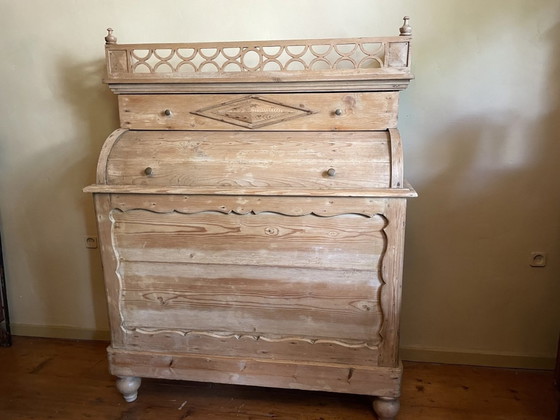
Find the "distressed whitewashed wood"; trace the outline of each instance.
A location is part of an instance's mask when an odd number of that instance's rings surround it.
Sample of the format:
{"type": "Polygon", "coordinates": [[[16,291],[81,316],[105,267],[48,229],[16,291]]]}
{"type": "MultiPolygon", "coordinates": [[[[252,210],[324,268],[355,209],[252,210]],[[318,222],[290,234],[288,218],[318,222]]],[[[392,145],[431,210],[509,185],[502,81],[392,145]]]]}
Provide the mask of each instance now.
{"type": "Polygon", "coordinates": [[[386,236],[387,245],[381,269],[381,280],[384,284],[381,288],[380,298],[384,321],[380,333],[383,341],[380,345],[379,366],[395,366],[399,361],[399,336],[402,283],[402,276],[406,205],[406,199],[398,198],[389,201],[384,214],[388,222],[383,232],[386,236]]]}
{"type": "Polygon", "coordinates": [[[99,245],[103,263],[103,269],[107,302],[109,310],[109,322],[112,343],[122,343],[123,339],[123,331],[121,327],[122,318],[118,310],[120,299],[120,291],[121,287],[120,280],[118,276],[118,256],[115,252],[114,245],[112,239],[112,223],[110,214],[112,210],[111,205],[111,196],[108,194],[94,194],[94,200],[97,222],[99,245]]]}
{"type": "Polygon", "coordinates": [[[240,188],[282,188],[295,190],[310,189],[338,189],[389,188],[391,181],[389,139],[386,131],[372,133],[368,132],[335,133],[321,132],[290,133],[274,132],[231,133],[188,131],[175,131],[168,133],[156,131],[129,131],[121,136],[113,148],[106,166],[108,184],[125,185],[211,187],[228,187],[235,192],[240,188]],[[337,172],[330,177],[327,172],[332,168],[337,172]],[[150,168],[150,174],[146,175],[146,168],[150,168]]]}
{"type": "Polygon", "coordinates": [[[362,215],[344,215],[326,218],[310,215],[291,218],[272,213],[237,215],[208,212],[186,215],[178,213],[156,214],[141,210],[134,211],[113,213],[113,242],[118,249],[121,263],[120,273],[124,286],[122,293],[122,319],[127,328],[150,326],[156,328],[189,329],[192,324],[199,331],[230,331],[238,333],[259,333],[286,336],[377,341],[381,316],[377,299],[377,267],[385,246],[382,231],[386,221],[378,215],[365,221],[362,215]],[[170,273],[173,281],[141,287],[130,286],[129,282],[140,275],[150,278],[150,271],[143,261],[149,261],[160,274],[170,273]],[[251,276],[230,277],[236,266],[253,268],[251,276]],[[293,279],[293,268],[299,268],[301,277],[293,279]],[[340,241],[346,244],[343,251],[339,250],[340,241]]]}
{"type": "Polygon", "coordinates": [[[265,197],[263,196],[290,197],[329,197],[333,198],[352,197],[388,198],[393,197],[417,197],[417,193],[405,180],[405,188],[401,189],[380,188],[364,189],[333,188],[331,189],[300,189],[254,188],[245,188],[233,189],[230,187],[194,187],[172,186],[154,186],[94,184],[84,188],[83,192],[94,193],[137,194],[160,195],[179,195],[183,196],[202,195],[233,196],[248,196],[246,195],[265,197]]]}
{"type": "Polygon", "coordinates": [[[260,94],[283,93],[336,92],[390,92],[401,91],[408,86],[409,80],[390,78],[394,76],[389,72],[385,78],[366,79],[360,75],[354,80],[341,78],[351,76],[347,73],[346,75],[341,75],[340,80],[313,80],[303,81],[285,80],[280,83],[270,82],[244,82],[240,79],[234,83],[216,81],[212,83],[196,83],[183,80],[179,83],[172,83],[172,80],[163,82],[151,83],[147,81],[131,83],[123,82],[112,82],[108,85],[115,94],[178,94],[193,93],[242,94],[246,95],[252,93],[260,94]]]}
{"type": "Polygon", "coordinates": [[[206,266],[165,263],[149,264],[157,273],[151,274],[145,263],[130,262],[122,265],[123,287],[123,321],[127,329],[141,328],[145,332],[150,332],[152,328],[179,333],[199,332],[212,336],[228,335],[257,337],[267,341],[277,341],[293,339],[297,341],[324,340],[341,345],[374,347],[379,341],[380,308],[377,295],[379,283],[374,272],[344,270],[319,272],[309,269],[266,267],[246,267],[238,277],[232,277],[233,273],[239,272],[239,266],[228,264],[217,264],[210,267],[206,266]],[[147,286],[138,287],[138,269],[144,269],[140,275],[148,282],[147,286]],[[298,281],[290,276],[299,275],[298,281]],[[211,272],[215,278],[208,278],[211,272]]]}
{"type": "Polygon", "coordinates": [[[129,131],[125,129],[117,129],[107,138],[102,148],[98,161],[96,177],[98,184],[107,184],[107,163],[109,156],[112,152],[115,145],[121,137],[121,136],[129,131]]]}
{"type": "Polygon", "coordinates": [[[398,94],[394,92],[375,92],[363,93],[345,92],[343,93],[320,93],[243,95],[235,94],[221,95],[217,94],[207,95],[119,95],[119,104],[121,127],[142,130],[147,129],[170,130],[246,130],[257,129],[278,131],[293,130],[301,131],[320,130],[380,130],[397,127],[398,94]],[[241,121],[230,118],[228,122],[222,120],[218,112],[225,113],[225,109],[234,110],[245,115],[250,114],[255,123],[254,128],[248,127],[241,121]]]}
{"type": "Polygon", "coordinates": [[[382,254],[385,245],[382,232],[386,220],[380,216],[371,218],[350,214],[324,218],[313,215],[290,217],[274,213],[275,209],[258,214],[236,215],[210,211],[187,215],[179,213],[157,214],[144,210],[134,210],[124,213],[117,211],[111,213],[113,242],[118,247],[121,260],[169,262],[190,262],[204,264],[222,263],[229,264],[247,264],[267,266],[298,266],[318,268],[337,268],[344,264],[349,268],[369,270],[375,269],[377,262],[373,256],[382,254]],[[340,250],[341,241],[346,245],[340,250]]]}
{"type": "Polygon", "coordinates": [[[287,360],[304,363],[334,363],[350,365],[376,366],[378,362],[378,346],[371,343],[321,339],[310,339],[304,340],[299,337],[284,337],[277,339],[267,336],[263,340],[262,335],[254,334],[235,334],[224,336],[210,335],[188,330],[169,330],[159,329],[155,331],[130,329],[124,337],[124,343],[112,344],[114,348],[143,349],[148,349],[155,352],[183,352],[187,349],[190,354],[218,354],[224,356],[244,358],[275,359],[280,355],[287,360]]]}
{"type": "Polygon", "coordinates": [[[313,214],[319,216],[327,217],[345,214],[358,214],[371,217],[377,214],[382,214],[387,204],[387,198],[374,198],[293,196],[287,199],[273,195],[245,195],[241,196],[223,195],[180,195],[160,194],[156,195],[142,194],[120,194],[116,193],[111,195],[111,207],[124,212],[135,209],[145,209],[157,213],[165,213],[176,212],[186,214],[214,211],[226,214],[234,213],[240,215],[252,213],[257,214],[272,210],[286,216],[300,216],[313,214]]]}
{"type": "Polygon", "coordinates": [[[397,128],[398,94],[410,82],[410,27],[406,18],[399,37],[368,39],[201,44],[118,44],[110,31],[106,39],[108,83],[119,96],[121,127],[108,138],[98,160],[97,183],[84,190],[94,193],[108,299],[112,337],[109,358],[112,373],[120,377],[119,386],[127,400],[135,399],[140,376],[354,393],[378,396],[374,408],[383,419],[393,419],[397,412],[402,370],[398,355],[399,321],[406,199],[417,195],[404,178],[402,142],[397,128]],[[279,65],[278,71],[270,70],[270,63],[279,65]],[[289,60],[304,67],[293,69],[289,60]],[[345,60],[351,68],[339,67],[345,60]]]}
{"type": "Polygon", "coordinates": [[[401,138],[398,130],[394,129],[389,129],[388,131],[390,138],[390,150],[391,148],[390,157],[391,165],[390,176],[390,180],[391,188],[395,188],[399,189],[404,187],[403,160],[403,152],[401,138]]]}
{"type": "Polygon", "coordinates": [[[281,359],[275,360],[248,358],[244,359],[210,355],[197,355],[170,352],[164,353],[114,349],[109,346],[108,350],[111,373],[118,376],[141,376],[171,379],[183,378],[189,380],[298,389],[341,392],[397,398],[400,394],[400,387],[402,368],[401,364],[394,367],[350,366],[341,364],[313,363],[303,364],[281,359]]]}
{"type": "Polygon", "coordinates": [[[336,77],[345,80],[358,76],[379,79],[389,75],[396,79],[410,79],[409,45],[411,32],[406,20],[400,31],[400,37],[338,39],[232,42],[219,43],[161,44],[118,44],[112,29],[108,29],[106,40],[107,83],[122,81],[132,83],[144,80],[159,82],[167,80],[183,80],[193,79],[200,83],[210,83],[220,79],[232,82],[243,80],[254,80],[274,82],[289,80],[332,80],[336,77]]]}

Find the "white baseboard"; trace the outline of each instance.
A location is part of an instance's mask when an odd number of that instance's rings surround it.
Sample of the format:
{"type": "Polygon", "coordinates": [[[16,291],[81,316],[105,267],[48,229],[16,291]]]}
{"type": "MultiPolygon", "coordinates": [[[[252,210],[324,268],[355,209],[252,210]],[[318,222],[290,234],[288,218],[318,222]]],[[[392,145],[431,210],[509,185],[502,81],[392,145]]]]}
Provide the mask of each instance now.
{"type": "Polygon", "coordinates": [[[91,340],[110,341],[110,332],[107,330],[102,330],[79,328],[75,327],[59,326],[38,325],[26,324],[11,323],[10,327],[12,335],[19,336],[24,336],[68,339],[91,340]]]}
{"type": "Polygon", "coordinates": [[[555,366],[556,361],[554,357],[485,352],[443,349],[435,349],[405,346],[400,348],[400,356],[403,361],[410,361],[449,364],[455,364],[481,366],[507,368],[537,369],[553,370],[555,366]]]}
{"type": "MultiPolygon", "coordinates": [[[[458,350],[426,348],[405,346],[400,349],[401,359],[406,361],[483,366],[507,368],[544,369],[549,370],[555,367],[555,357],[493,353],[458,350]]],[[[21,324],[11,324],[12,334],[18,336],[30,336],[37,337],[110,341],[110,332],[106,330],[87,329],[74,327],[21,324]]]]}

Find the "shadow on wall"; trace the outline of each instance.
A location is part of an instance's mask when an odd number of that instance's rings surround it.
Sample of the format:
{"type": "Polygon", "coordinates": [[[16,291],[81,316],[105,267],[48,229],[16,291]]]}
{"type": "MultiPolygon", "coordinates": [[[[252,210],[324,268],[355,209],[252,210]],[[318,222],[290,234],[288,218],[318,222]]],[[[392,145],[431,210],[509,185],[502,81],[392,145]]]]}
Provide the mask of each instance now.
{"type": "MultiPolygon", "coordinates": [[[[438,176],[419,188],[420,198],[410,203],[406,258],[406,265],[415,269],[411,276],[406,273],[403,300],[403,336],[407,339],[403,346],[445,348],[452,342],[455,348],[492,352],[524,349],[529,356],[538,352],[530,343],[546,340],[551,358],[556,350],[557,334],[560,328],[560,315],[557,298],[560,293],[558,278],[560,247],[560,143],[558,136],[560,129],[560,79],[560,23],[542,37],[551,45],[547,92],[536,92],[551,111],[537,120],[530,120],[532,112],[526,114],[478,115],[443,129],[431,139],[422,153],[427,164],[433,159],[445,160],[446,166],[438,176]],[[548,251],[554,256],[546,269],[529,268],[529,253],[530,249],[548,251]],[[426,247],[426,237],[433,246],[426,247]]],[[[534,81],[527,80],[527,87],[534,81]]]]}
{"type": "Polygon", "coordinates": [[[36,280],[29,292],[39,298],[44,324],[81,328],[93,317],[95,321],[94,330],[108,330],[103,281],[99,250],[87,250],[85,246],[85,234],[97,234],[91,195],[81,192],[84,187],[95,182],[95,172],[98,155],[104,140],[118,125],[116,98],[101,82],[104,75],[104,59],[93,62],[74,62],[69,56],[58,59],[58,68],[55,74],[60,76],[60,94],[73,112],[65,121],[69,124],[60,126],[62,131],[66,128],[79,135],[73,137],[66,131],[46,133],[45,137],[51,137],[53,146],[33,156],[22,167],[22,176],[27,180],[28,189],[21,196],[19,208],[27,214],[18,220],[24,221],[16,229],[26,241],[25,251],[28,255],[30,278],[36,280]],[[42,220],[57,221],[42,224],[42,231],[37,232],[37,222],[42,220]],[[67,314],[76,314],[75,325],[62,325],[73,321],[67,314]]]}

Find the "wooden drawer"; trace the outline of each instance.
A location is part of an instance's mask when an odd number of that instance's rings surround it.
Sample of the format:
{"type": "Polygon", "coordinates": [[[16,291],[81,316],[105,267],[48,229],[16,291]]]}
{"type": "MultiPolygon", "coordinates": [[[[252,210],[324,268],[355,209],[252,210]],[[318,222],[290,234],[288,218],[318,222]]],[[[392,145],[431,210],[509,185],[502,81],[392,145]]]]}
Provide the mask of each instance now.
{"type": "Polygon", "coordinates": [[[380,130],[397,127],[398,92],[377,92],[355,93],[340,93],[272,94],[257,95],[213,94],[119,95],[121,127],[133,129],[182,130],[270,130],[274,131],[289,130],[380,130]]]}
{"type": "Polygon", "coordinates": [[[391,166],[391,137],[388,131],[331,133],[323,132],[228,132],[207,132],[185,131],[159,132],[155,131],[125,131],[118,139],[110,150],[106,164],[106,184],[123,185],[209,187],[228,188],[232,191],[255,188],[266,188],[294,190],[309,189],[365,189],[390,188],[391,176],[400,171],[391,166]]]}

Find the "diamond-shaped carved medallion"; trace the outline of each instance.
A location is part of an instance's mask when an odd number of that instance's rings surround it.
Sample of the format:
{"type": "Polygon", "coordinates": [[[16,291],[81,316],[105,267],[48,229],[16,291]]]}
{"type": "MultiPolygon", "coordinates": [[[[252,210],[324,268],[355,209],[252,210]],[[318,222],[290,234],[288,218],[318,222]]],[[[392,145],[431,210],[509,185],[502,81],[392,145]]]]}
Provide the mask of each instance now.
{"type": "Polygon", "coordinates": [[[311,114],[314,112],[304,108],[291,106],[260,97],[256,96],[249,96],[243,98],[211,106],[192,112],[194,114],[236,125],[251,129],[255,129],[311,114]]]}

